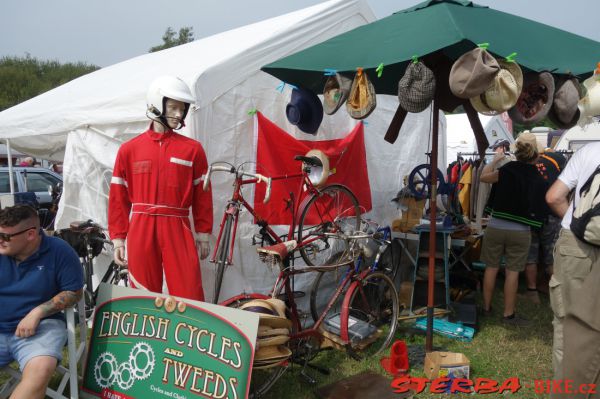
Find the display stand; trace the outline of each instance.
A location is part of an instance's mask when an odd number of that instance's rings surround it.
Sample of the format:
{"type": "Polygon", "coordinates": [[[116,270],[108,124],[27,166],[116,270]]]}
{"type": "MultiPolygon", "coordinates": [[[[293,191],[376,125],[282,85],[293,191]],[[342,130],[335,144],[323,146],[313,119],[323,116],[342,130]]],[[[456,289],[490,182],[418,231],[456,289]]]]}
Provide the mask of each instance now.
{"type": "MultiPolygon", "coordinates": [[[[451,241],[451,234],[455,229],[436,226],[436,249],[435,256],[436,260],[441,261],[443,266],[444,272],[445,309],[448,309],[450,302],[449,271],[449,256],[451,241]]],[[[417,266],[421,258],[429,259],[429,247],[430,225],[422,225],[415,228],[419,238],[418,240],[417,253],[413,277],[413,281],[417,282],[417,266]]],[[[410,312],[413,313],[414,296],[415,288],[413,288],[411,297],[410,312]]]]}

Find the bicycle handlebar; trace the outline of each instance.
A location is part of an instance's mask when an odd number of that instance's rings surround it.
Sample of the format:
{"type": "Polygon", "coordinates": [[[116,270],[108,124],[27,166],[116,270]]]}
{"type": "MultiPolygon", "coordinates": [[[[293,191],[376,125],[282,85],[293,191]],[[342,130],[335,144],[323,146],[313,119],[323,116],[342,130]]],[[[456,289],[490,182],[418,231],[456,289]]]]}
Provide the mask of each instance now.
{"type": "Polygon", "coordinates": [[[214,171],[221,171],[230,173],[235,174],[239,177],[245,176],[257,179],[257,183],[264,182],[267,186],[263,203],[267,203],[269,201],[271,193],[271,187],[272,179],[257,173],[255,174],[243,171],[237,171],[234,167],[230,166],[216,165],[210,165],[207,172],[206,177],[203,184],[203,190],[207,191],[211,176],[214,171]]]}

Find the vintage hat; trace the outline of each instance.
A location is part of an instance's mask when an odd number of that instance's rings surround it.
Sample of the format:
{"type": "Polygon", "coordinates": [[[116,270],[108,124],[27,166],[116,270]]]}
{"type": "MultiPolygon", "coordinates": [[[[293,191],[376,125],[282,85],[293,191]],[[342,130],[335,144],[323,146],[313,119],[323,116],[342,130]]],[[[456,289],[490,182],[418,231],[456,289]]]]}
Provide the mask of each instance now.
{"type": "Polygon", "coordinates": [[[583,85],[587,92],[584,97],[580,100],[578,104],[578,108],[582,116],[587,117],[591,117],[595,116],[600,115],[600,84],[599,75],[594,74],[594,75],[584,81],[583,85]]]}
{"type": "Polygon", "coordinates": [[[346,102],[346,108],[351,117],[355,119],[363,119],[367,117],[372,113],[376,106],[376,93],[373,85],[368,78],[367,74],[360,67],[354,77],[354,78],[348,98],[346,102]]]}
{"type": "Polygon", "coordinates": [[[257,341],[258,347],[261,348],[266,346],[275,345],[282,345],[288,342],[290,338],[289,336],[289,332],[286,334],[282,335],[270,336],[272,337],[258,338],[257,341]]]}
{"type": "Polygon", "coordinates": [[[481,94],[491,85],[494,78],[500,70],[497,60],[483,48],[477,47],[458,58],[452,67],[449,77],[449,83],[452,93],[457,97],[467,99],[474,97],[481,94]]]}
{"type": "Polygon", "coordinates": [[[504,147],[506,148],[510,147],[510,143],[508,139],[505,139],[499,138],[491,145],[487,148],[494,150],[500,147],[504,147]]]}
{"type": "Polygon", "coordinates": [[[286,107],[286,114],[288,121],[292,124],[297,126],[303,132],[311,134],[315,134],[319,127],[323,118],[323,106],[317,95],[312,91],[302,88],[294,88],[289,102],[286,107]]]}
{"type": "Polygon", "coordinates": [[[264,325],[259,325],[258,328],[257,337],[260,338],[265,338],[280,335],[289,335],[289,330],[286,328],[274,328],[270,326],[264,325]]]}
{"type": "Polygon", "coordinates": [[[543,146],[534,134],[527,130],[519,134],[514,144],[511,145],[511,150],[514,152],[516,149],[516,142],[528,143],[536,149],[539,154],[543,153],[545,150],[545,146],[543,146]]]}
{"type": "Polygon", "coordinates": [[[329,76],[325,84],[323,92],[323,107],[324,111],[327,115],[331,115],[335,113],[347,99],[352,85],[352,80],[337,73],[335,75],[329,76]]]}
{"type": "Polygon", "coordinates": [[[568,129],[574,126],[580,118],[580,111],[578,107],[579,100],[583,99],[583,89],[578,81],[574,76],[569,78],[561,78],[556,83],[556,88],[552,106],[548,114],[548,118],[560,129],[568,129]]]}
{"type": "MultiPolygon", "coordinates": [[[[318,158],[321,163],[321,166],[311,166],[310,170],[309,179],[314,186],[318,187],[323,186],[326,182],[330,174],[329,158],[322,150],[313,149],[308,151],[305,155],[307,157],[314,157],[318,158]]],[[[303,163],[302,168],[304,169],[305,165],[303,163]]]]}
{"type": "Polygon", "coordinates": [[[481,94],[470,99],[471,104],[476,111],[486,115],[496,115],[506,111],[514,106],[521,92],[523,84],[523,75],[521,69],[517,63],[503,60],[497,60],[501,69],[494,78],[491,85],[481,94]]]}
{"type": "Polygon", "coordinates": [[[421,112],[427,108],[434,98],[436,83],[435,77],[431,69],[421,62],[410,62],[403,76],[398,83],[398,96],[400,104],[406,111],[416,113],[421,112]]]}
{"type": "Polygon", "coordinates": [[[524,76],[523,88],[515,106],[508,111],[509,115],[514,122],[527,125],[534,124],[546,117],[552,106],[555,88],[554,79],[552,75],[548,72],[543,72],[539,73],[531,73],[524,76]]]}
{"type": "Polygon", "coordinates": [[[255,354],[254,361],[256,363],[265,363],[280,362],[288,358],[292,354],[291,350],[287,347],[282,345],[267,345],[269,346],[259,347],[255,354]]]}
{"type": "MultiPolygon", "coordinates": [[[[258,313],[260,318],[259,323],[261,325],[265,325],[277,328],[291,328],[291,321],[285,317],[285,303],[283,310],[283,317],[282,315],[279,304],[277,304],[277,308],[271,301],[271,300],[257,299],[246,302],[239,309],[258,313]]],[[[273,301],[279,301],[278,299],[273,299],[273,301]]]]}

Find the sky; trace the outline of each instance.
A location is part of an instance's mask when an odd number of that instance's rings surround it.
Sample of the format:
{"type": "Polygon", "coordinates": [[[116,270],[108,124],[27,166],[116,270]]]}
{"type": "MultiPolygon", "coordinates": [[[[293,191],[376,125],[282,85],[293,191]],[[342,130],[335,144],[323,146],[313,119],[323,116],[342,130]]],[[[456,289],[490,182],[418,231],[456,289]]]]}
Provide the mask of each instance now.
{"type": "MultiPolygon", "coordinates": [[[[83,62],[104,67],[148,52],[150,47],[162,44],[162,35],[169,26],[176,31],[185,26],[192,26],[195,39],[200,38],[320,3],[322,0],[89,0],[2,0],[0,19],[0,56],[23,56],[28,55],[44,60],[57,60],[61,62],[83,62]]],[[[599,41],[600,35],[596,14],[598,0],[476,0],[475,3],[531,19],[599,41]]],[[[367,0],[377,18],[386,17],[394,12],[417,4],[421,0],[367,0]]]]}

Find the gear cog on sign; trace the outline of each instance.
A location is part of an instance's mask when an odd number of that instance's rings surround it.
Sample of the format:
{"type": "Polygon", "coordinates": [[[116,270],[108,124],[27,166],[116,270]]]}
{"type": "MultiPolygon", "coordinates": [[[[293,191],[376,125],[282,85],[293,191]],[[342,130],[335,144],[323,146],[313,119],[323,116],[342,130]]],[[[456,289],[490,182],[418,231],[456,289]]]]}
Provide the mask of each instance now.
{"type": "Polygon", "coordinates": [[[108,352],[103,352],[97,359],[94,368],[94,377],[98,385],[102,388],[106,388],[111,385],[115,380],[117,373],[118,366],[117,361],[115,357],[112,353],[108,352]],[[103,372],[102,368],[105,364],[109,366],[110,371],[107,376],[103,372]]]}
{"type": "Polygon", "coordinates": [[[143,380],[148,378],[151,374],[154,368],[155,364],[155,357],[152,348],[148,343],[144,342],[138,342],[132,349],[129,355],[129,363],[131,366],[132,372],[136,380],[143,380]],[[146,358],[146,362],[144,367],[140,367],[140,363],[138,361],[139,356],[143,354],[146,358]]]}
{"type": "Polygon", "coordinates": [[[133,385],[136,380],[131,364],[128,362],[124,362],[119,365],[116,375],[117,375],[116,381],[118,386],[123,390],[129,390],[133,385]]]}

